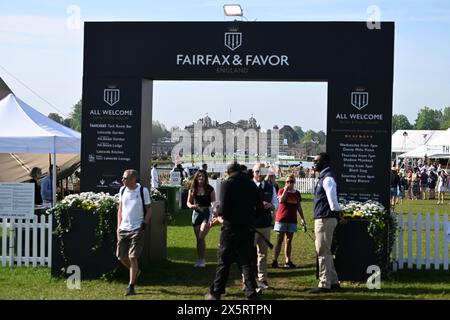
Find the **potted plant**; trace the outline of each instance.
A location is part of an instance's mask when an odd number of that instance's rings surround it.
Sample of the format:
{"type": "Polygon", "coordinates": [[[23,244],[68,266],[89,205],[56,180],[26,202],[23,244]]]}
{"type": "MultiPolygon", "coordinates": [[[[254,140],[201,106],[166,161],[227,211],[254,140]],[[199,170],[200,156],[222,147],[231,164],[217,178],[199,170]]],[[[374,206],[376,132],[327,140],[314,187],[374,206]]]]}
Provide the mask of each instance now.
{"type": "Polygon", "coordinates": [[[381,268],[382,276],[387,276],[390,271],[390,256],[395,235],[395,223],[387,210],[381,203],[369,200],[365,202],[349,201],[341,201],[340,205],[343,211],[341,215],[340,223],[336,229],[334,238],[335,266],[340,280],[364,281],[370,276],[367,272],[367,267],[371,265],[376,265],[381,268]]]}
{"type": "MultiPolygon", "coordinates": [[[[118,265],[118,261],[115,255],[117,222],[117,209],[119,201],[119,194],[112,196],[106,193],[99,193],[88,192],[67,196],[54,207],[46,211],[51,214],[53,219],[52,274],[56,276],[64,275],[68,266],[75,265],[80,266],[82,278],[98,278],[113,271],[118,265]]],[[[154,259],[166,259],[166,230],[168,219],[165,209],[165,197],[157,189],[151,189],[152,207],[152,220],[146,232],[146,243],[142,260],[147,264],[151,260],[146,258],[151,255],[152,247],[158,248],[158,254],[154,254],[154,259]]]]}

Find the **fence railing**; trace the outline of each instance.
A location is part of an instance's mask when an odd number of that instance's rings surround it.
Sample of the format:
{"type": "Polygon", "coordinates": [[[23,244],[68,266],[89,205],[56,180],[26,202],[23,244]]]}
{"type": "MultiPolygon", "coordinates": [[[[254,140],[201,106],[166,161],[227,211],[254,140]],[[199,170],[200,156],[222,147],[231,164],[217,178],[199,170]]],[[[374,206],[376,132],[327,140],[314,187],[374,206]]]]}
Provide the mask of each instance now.
{"type": "Polygon", "coordinates": [[[52,241],[52,216],[40,215],[42,216],[36,216],[32,219],[14,219],[0,218],[0,263],[2,267],[11,266],[44,266],[51,267],[52,241]]]}
{"type": "Polygon", "coordinates": [[[312,178],[297,178],[295,184],[295,188],[302,193],[306,194],[309,193],[314,193],[314,189],[318,179],[312,178]]]}
{"type": "Polygon", "coordinates": [[[450,226],[447,213],[443,214],[435,213],[433,217],[429,212],[422,216],[421,212],[414,215],[411,213],[406,214],[400,213],[396,213],[397,225],[397,236],[395,240],[392,253],[393,255],[393,270],[404,269],[406,264],[406,268],[420,270],[424,267],[426,270],[430,270],[433,264],[435,270],[439,270],[442,266],[444,270],[449,270],[449,262],[448,245],[450,241],[450,226]]]}

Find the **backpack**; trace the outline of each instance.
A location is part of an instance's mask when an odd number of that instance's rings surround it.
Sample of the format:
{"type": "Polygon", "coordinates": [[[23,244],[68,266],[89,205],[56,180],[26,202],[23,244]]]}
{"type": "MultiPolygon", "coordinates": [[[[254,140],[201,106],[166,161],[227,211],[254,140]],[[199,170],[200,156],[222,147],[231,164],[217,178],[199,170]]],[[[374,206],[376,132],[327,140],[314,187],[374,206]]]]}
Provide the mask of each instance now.
{"type": "MultiPolygon", "coordinates": [[[[144,188],[141,184],[140,189],[140,193],[143,209],[143,214],[145,218],[146,213],[147,209],[146,211],[145,205],[144,194],[143,192],[144,188]]],[[[126,187],[122,187],[120,192],[121,198],[122,198],[126,187]]]]}

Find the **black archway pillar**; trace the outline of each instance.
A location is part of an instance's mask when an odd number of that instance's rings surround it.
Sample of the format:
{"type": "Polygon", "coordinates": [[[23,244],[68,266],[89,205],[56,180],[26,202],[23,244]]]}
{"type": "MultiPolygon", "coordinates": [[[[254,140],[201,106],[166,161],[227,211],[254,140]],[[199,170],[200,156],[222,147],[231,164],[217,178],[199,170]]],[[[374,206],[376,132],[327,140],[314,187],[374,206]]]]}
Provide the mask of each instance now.
{"type": "MultiPolygon", "coordinates": [[[[332,158],[332,165],[337,175],[340,196],[350,200],[377,200],[389,208],[389,183],[394,50],[394,22],[382,22],[379,29],[369,29],[364,22],[233,22],[89,22],[85,24],[82,131],[82,169],[81,190],[117,193],[122,172],[127,168],[139,168],[143,184],[148,186],[151,156],[151,120],[152,80],[228,80],[279,81],[328,81],[327,134],[327,150],[332,158]]],[[[289,115],[290,119],[314,116],[314,110],[304,110],[299,107],[295,114],[289,115]]]]}

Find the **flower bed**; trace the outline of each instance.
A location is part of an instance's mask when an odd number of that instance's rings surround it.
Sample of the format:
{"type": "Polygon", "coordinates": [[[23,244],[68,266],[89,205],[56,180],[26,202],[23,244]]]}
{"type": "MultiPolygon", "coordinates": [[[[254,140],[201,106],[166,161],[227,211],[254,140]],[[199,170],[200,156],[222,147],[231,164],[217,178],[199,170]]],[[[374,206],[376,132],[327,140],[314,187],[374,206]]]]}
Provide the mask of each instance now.
{"type": "MultiPolygon", "coordinates": [[[[52,275],[64,275],[66,267],[73,264],[80,266],[83,277],[95,278],[112,271],[117,264],[115,255],[117,220],[117,208],[119,201],[119,194],[112,196],[106,193],[99,193],[88,192],[67,196],[54,207],[48,210],[46,214],[52,214],[54,223],[53,236],[52,275]]],[[[165,196],[157,190],[151,189],[152,208],[156,208],[157,212],[153,212],[152,220],[156,220],[162,224],[168,220],[165,213],[164,204],[165,196]]],[[[156,229],[150,225],[149,229],[155,230],[153,235],[146,236],[150,246],[150,241],[156,237],[156,229]]],[[[158,239],[158,243],[165,243],[165,241],[158,239]]],[[[166,236],[164,229],[160,235],[166,236]]]]}

